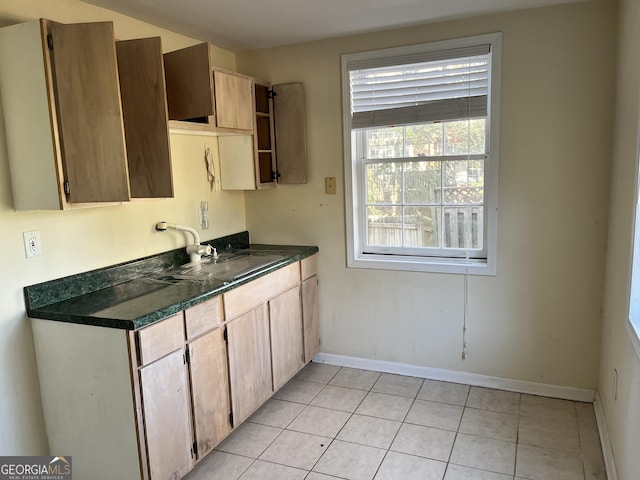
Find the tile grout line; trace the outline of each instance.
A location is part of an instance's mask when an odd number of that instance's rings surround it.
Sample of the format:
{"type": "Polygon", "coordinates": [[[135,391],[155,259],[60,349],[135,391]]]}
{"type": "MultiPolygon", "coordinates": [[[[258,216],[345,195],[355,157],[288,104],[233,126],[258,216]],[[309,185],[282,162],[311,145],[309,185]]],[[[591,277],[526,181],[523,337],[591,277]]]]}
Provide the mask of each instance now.
{"type": "Polygon", "coordinates": [[[451,460],[456,442],[459,434],[460,433],[460,429],[469,398],[471,390],[471,386],[467,391],[465,401],[463,406],[463,410],[458,423],[458,427],[455,433],[449,456],[446,463],[445,472],[443,478],[445,478],[451,464],[451,460]]]}

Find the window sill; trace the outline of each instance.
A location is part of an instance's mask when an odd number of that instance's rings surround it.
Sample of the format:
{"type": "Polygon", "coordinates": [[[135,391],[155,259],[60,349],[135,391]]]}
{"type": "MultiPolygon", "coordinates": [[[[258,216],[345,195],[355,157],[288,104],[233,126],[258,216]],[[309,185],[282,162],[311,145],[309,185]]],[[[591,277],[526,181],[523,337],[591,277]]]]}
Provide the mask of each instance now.
{"type": "Polygon", "coordinates": [[[636,327],[631,321],[632,320],[627,320],[626,325],[626,329],[634,348],[637,356],[640,360],[640,333],[636,327]]]}
{"type": "Polygon", "coordinates": [[[349,268],[358,268],[392,270],[434,273],[463,274],[492,276],[496,276],[496,269],[495,262],[489,262],[485,260],[440,259],[431,257],[431,258],[394,255],[364,254],[359,254],[353,258],[349,258],[347,264],[349,268]]]}

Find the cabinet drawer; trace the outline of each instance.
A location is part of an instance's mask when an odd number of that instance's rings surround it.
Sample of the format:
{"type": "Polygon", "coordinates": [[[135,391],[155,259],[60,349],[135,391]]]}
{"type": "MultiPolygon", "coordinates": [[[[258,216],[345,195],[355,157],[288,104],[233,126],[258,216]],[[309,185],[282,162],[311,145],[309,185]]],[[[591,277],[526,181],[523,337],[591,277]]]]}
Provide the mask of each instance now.
{"type": "Polygon", "coordinates": [[[304,259],[300,262],[301,270],[301,280],[306,280],[312,276],[317,275],[317,253],[311,256],[304,259]]]}
{"type": "Polygon", "coordinates": [[[267,275],[254,280],[247,284],[224,294],[224,307],[226,320],[229,320],[252,309],[294,286],[300,282],[300,269],[299,262],[296,262],[280,269],[267,275]]]}
{"type": "Polygon", "coordinates": [[[167,354],[184,347],[184,331],[183,314],[180,313],[148,327],[142,329],[137,332],[137,338],[140,366],[148,364],[167,354]]]}
{"type": "Polygon", "coordinates": [[[185,317],[186,333],[187,339],[191,339],[200,335],[221,325],[224,319],[222,300],[222,296],[214,297],[214,298],[188,309],[185,312],[185,317]]]}

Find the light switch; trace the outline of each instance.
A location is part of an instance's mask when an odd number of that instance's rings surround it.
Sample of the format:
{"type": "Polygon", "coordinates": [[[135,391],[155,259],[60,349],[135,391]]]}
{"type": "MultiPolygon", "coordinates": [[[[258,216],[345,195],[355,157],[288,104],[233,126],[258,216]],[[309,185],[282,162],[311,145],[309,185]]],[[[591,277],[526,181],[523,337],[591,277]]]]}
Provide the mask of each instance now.
{"type": "Polygon", "coordinates": [[[336,194],[336,177],[325,177],[325,193],[328,194],[336,194]]]}

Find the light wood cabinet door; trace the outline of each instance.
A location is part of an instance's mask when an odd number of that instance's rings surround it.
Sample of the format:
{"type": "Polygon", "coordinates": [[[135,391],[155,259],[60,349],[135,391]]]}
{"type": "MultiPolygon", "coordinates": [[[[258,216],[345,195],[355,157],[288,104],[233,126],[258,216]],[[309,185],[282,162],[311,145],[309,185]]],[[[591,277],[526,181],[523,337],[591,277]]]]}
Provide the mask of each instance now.
{"type": "Polygon", "coordinates": [[[313,276],[302,281],[302,308],[303,320],[304,342],[304,354],[305,362],[309,362],[320,350],[319,325],[318,294],[318,283],[317,276],[313,276]]]}
{"type": "Polygon", "coordinates": [[[147,451],[150,480],[163,480],[182,477],[193,467],[191,413],[187,369],[184,358],[184,351],[180,349],[139,370],[147,451]]]}
{"type": "Polygon", "coordinates": [[[253,130],[252,86],[251,78],[215,70],[213,71],[215,103],[216,109],[216,127],[250,130],[253,130]]]}
{"type": "Polygon", "coordinates": [[[231,430],[230,416],[231,410],[228,374],[226,345],[223,335],[223,329],[218,328],[193,341],[188,344],[194,423],[198,459],[202,458],[218,444],[231,430]]]}
{"type": "Polygon", "coordinates": [[[307,184],[307,153],[304,84],[297,83],[274,85],[273,90],[275,94],[274,102],[275,130],[275,139],[277,154],[277,168],[280,175],[277,183],[286,184],[307,184]]]}
{"type": "Polygon", "coordinates": [[[273,392],[272,384],[271,361],[269,335],[269,321],[267,305],[263,304],[231,321],[227,326],[229,369],[232,403],[233,421],[234,425],[238,425],[252,414],[273,392]]]}
{"type": "Polygon", "coordinates": [[[156,37],[116,42],[117,57],[128,163],[131,194],[132,198],[162,198],[173,197],[172,169],[169,143],[168,120],[161,38],[156,37]]]}
{"type": "Polygon", "coordinates": [[[272,362],[274,390],[280,389],[304,364],[304,357],[302,313],[300,291],[300,286],[293,288],[269,301],[269,306],[272,362]]]}
{"type": "Polygon", "coordinates": [[[63,160],[64,177],[67,183],[67,195],[70,203],[113,202],[129,201],[130,197],[128,172],[119,88],[113,27],[111,22],[63,25],[55,23],[47,23],[57,113],[57,125],[63,160]]]}

